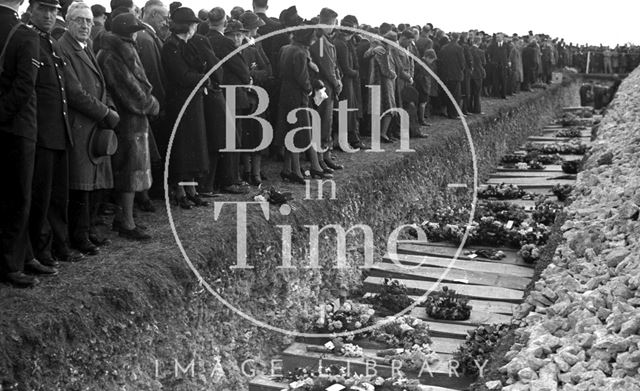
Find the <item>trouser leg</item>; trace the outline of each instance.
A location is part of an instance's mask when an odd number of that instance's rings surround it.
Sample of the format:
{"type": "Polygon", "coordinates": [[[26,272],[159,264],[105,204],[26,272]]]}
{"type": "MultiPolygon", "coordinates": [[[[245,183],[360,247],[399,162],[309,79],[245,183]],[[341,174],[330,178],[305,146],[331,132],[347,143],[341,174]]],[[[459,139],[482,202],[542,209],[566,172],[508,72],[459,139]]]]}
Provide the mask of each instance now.
{"type": "Polygon", "coordinates": [[[35,142],[22,137],[0,132],[0,180],[5,190],[0,193],[0,273],[22,272],[29,245],[28,230],[29,214],[32,196],[32,185],[36,146],[35,142]]]}

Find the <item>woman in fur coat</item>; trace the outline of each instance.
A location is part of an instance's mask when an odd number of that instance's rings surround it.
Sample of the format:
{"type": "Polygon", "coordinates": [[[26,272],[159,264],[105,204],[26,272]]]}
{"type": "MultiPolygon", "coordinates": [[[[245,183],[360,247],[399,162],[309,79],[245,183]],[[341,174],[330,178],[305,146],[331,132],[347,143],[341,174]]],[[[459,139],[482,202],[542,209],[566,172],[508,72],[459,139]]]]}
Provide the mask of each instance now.
{"type": "Polygon", "coordinates": [[[114,17],[111,26],[111,32],[103,35],[101,41],[101,47],[97,60],[103,72],[108,91],[113,99],[121,119],[115,130],[118,138],[118,149],[112,160],[115,190],[118,194],[119,211],[114,220],[114,230],[118,231],[120,236],[134,240],[147,240],[151,238],[141,226],[136,226],[133,216],[134,193],[150,189],[151,183],[151,175],[149,145],[149,128],[148,115],[155,116],[159,111],[158,101],[151,93],[152,87],[147,78],[134,45],[135,33],[145,28],[133,14],[126,13],[114,17]]]}

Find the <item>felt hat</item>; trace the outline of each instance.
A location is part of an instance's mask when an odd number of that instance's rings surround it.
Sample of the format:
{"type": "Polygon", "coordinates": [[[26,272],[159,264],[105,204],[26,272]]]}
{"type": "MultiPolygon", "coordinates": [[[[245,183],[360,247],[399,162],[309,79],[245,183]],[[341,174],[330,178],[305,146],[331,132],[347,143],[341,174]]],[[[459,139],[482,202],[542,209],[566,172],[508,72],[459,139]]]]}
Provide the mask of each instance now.
{"type": "Polygon", "coordinates": [[[118,141],[115,132],[111,129],[106,129],[94,128],[89,137],[88,152],[89,157],[92,163],[97,164],[115,154],[118,147],[118,141]]]}
{"type": "Polygon", "coordinates": [[[230,20],[227,24],[227,25],[224,32],[225,35],[239,32],[244,33],[248,32],[248,30],[244,28],[243,23],[237,20],[230,20]]]}
{"type": "Polygon", "coordinates": [[[296,6],[291,6],[281,12],[279,19],[282,24],[286,27],[291,27],[300,25],[304,19],[299,16],[296,6]]]}
{"type": "Polygon", "coordinates": [[[202,21],[197,17],[192,9],[187,7],[178,7],[171,15],[171,19],[174,23],[183,24],[201,23],[202,21]]]}
{"type": "Polygon", "coordinates": [[[122,36],[130,36],[134,33],[145,29],[144,25],[131,13],[123,13],[118,15],[112,20],[110,25],[111,31],[115,34],[122,36]]]}
{"type": "Polygon", "coordinates": [[[239,20],[243,25],[245,29],[252,30],[266,24],[258,15],[251,11],[247,11],[240,15],[239,20]]]}

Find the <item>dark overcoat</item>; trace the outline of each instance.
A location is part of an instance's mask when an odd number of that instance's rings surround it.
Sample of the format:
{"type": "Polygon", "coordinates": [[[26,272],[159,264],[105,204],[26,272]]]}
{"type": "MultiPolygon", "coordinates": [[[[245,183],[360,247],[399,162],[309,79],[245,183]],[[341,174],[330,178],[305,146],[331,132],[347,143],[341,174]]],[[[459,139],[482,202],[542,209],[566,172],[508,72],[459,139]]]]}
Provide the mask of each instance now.
{"type": "Polygon", "coordinates": [[[347,40],[343,33],[337,32],[334,39],[334,43],[336,50],[338,64],[342,74],[343,89],[340,95],[341,100],[347,99],[350,108],[357,108],[359,111],[357,116],[362,117],[362,98],[360,84],[359,63],[358,56],[355,45],[351,40],[347,40]]]}
{"type": "Polygon", "coordinates": [[[463,48],[455,42],[453,41],[441,48],[440,52],[438,55],[438,69],[440,78],[445,81],[464,81],[464,73],[466,61],[463,48]]]}
{"type": "MultiPolygon", "coordinates": [[[[208,171],[209,165],[209,153],[207,145],[207,138],[204,108],[204,93],[205,87],[200,87],[189,103],[177,127],[171,151],[169,170],[172,181],[197,178],[208,171]]],[[[175,126],[175,122],[187,98],[202,79],[209,68],[206,58],[200,54],[198,49],[193,40],[203,39],[208,44],[203,36],[197,35],[187,42],[172,34],[163,45],[162,52],[162,64],[167,73],[167,86],[170,93],[166,99],[167,122],[171,124],[171,131],[175,126]]]]}
{"type": "Polygon", "coordinates": [[[69,153],[69,188],[73,190],[91,191],[101,189],[109,189],[113,187],[113,176],[110,158],[100,159],[96,165],[89,157],[90,139],[91,133],[98,127],[98,123],[104,119],[109,110],[106,86],[103,75],[89,45],[85,50],[80,45],[67,30],[58,41],[61,55],[66,62],[65,73],[65,82],[69,104],[69,121],[74,144],[69,153]]]}
{"type": "Polygon", "coordinates": [[[112,158],[115,190],[122,192],[137,192],[149,189],[152,181],[150,165],[149,144],[149,128],[148,115],[157,115],[159,111],[159,105],[157,100],[152,94],[152,87],[146,76],[134,44],[133,40],[115,35],[111,33],[105,33],[100,41],[102,46],[97,59],[102,70],[107,86],[107,90],[113,99],[120,117],[120,122],[115,130],[118,137],[118,150],[112,158]]]}
{"type": "MultiPolygon", "coordinates": [[[[296,109],[309,107],[309,95],[312,91],[310,75],[309,69],[310,55],[308,48],[301,43],[295,42],[282,48],[279,62],[280,66],[281,92],[278,108],[278,130],[275,141],[277,145],[284,145],[284,137],[290,131],[299,127],[309,126],[310,122],[308,112],[303,111],[297,112],[297,123],[291,124],[287,121],[287,117],[290,112],[296,109]]],[[[294,144],[298,147],[303,147],[309,144],[310,138],[310,132],[299,131],[294,139],[294,144]]]]}

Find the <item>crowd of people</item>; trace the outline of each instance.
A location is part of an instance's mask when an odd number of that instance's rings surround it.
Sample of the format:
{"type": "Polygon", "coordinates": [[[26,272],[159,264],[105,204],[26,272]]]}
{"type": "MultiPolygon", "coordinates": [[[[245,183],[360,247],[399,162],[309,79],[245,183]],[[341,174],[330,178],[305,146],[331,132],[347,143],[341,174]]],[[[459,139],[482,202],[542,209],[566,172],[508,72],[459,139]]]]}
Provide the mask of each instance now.
{"type": "Polygon", "coordinates": [[[36,275],[55,275],[61,262],[76,262],[98,253],[110,241],[101,229],[107,215],[114,214],[111,229],[124,238],[136,241],[150,240],[149,232],[136,218],[134,207],[149,212],[156,210],[150,198],[164,197],[163,174],[173,127],[188,97],[194,92],[178,125],[170,152],[169,179],[173,204],[184,209],[210,205],[206,198],[222,193],[243,194],[266,179],[261,160],[268,154],[282,161],[281,180],[301,185],[310,177],[327,180],[344,167],[333,152],[345,147],[339,143],[336,107],[346,102],[348,109],[346,138],[351,150],[368,150],[363,138],[371,134],[371,113],[380,113],[380,140],[388,144],[398,140],[406,111],[410,137],[423,137],[433,115],[458,119],[458,112],[423,64],[438,75],[466,115],[482,115],[481,97],[504,98],[541,83],[550,83],[553,69],[571,64],[562,43],[543,35],[488,34],[479,30],[448,34],[429,23],[423,26],[382,24],[376,27],[361,24],[353,14],[340,17],[335,11],[323,7],[318,16],[308,20],[299,16],[295,6],[282,11],[278,18],[267,17],[268,0],[253,0],[252,10],[215,8],[197,13],[175,2],[167,6],[159,0],[148,0],[140,10],[131,0],[112,0],[109,14],[103,6],[77,2],[60,4],[58,0],[31,0],[27,13],[17,16],[22,0],[0,0],[0,44],[3,48],[0,81],[0,177],[6,189],[0,195],[0,274],[15,286],[32,286],[38,282],[36,275]],[[229,102],[234,101],[236,146],[251,151],[262,144],[263,129],[258,120],[241,117],[256,112],[260,103],[256,86],[268,92],[269,103],[259,116],[275,127],[275,138],[265,151],[246,152],[226,151],[229,102]],[[289,32],[274,33],[289,27],[323,25],[289,32]],[[204,76],[225,57],[229,57],[216,71],[204,76]],[[310,163],[310,170],[301,169],[302,157],[310,163]],[[379,103],[371,99],[374,89],[380,92],[379,103]],[[318,125],[321,140],[310,130],[318,125]],[[297,148],[283,148],[287,139],[297,148]],[[258,37],[272,33],[272,37],[261,41],[258,37]]]}
{"type": "Polygon", "coordinates": [[[571,44],[565,48],[567,56],[571,60],[566,65],[576,68],[580,73],[603,74],[620,74],[629,73],[640,64],[640,46],[631,45],[617,46],[614,49],[607,46],[575,46],[571,44]]]}

